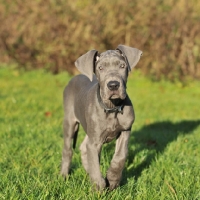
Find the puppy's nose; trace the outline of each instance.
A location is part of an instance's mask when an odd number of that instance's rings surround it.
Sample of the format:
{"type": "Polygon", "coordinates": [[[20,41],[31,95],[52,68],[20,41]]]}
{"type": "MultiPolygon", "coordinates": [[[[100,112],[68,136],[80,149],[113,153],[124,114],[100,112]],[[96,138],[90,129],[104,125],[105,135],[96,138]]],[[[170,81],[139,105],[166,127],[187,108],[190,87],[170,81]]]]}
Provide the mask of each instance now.
{"type": "Polygon", "coordinates": [[[109,89],[109,90],[113,91],[114,90],[118,90],[118,89],[120,85],[121,84],[117,81],[112,81],[108,82],[107,86],[109,89]]]}

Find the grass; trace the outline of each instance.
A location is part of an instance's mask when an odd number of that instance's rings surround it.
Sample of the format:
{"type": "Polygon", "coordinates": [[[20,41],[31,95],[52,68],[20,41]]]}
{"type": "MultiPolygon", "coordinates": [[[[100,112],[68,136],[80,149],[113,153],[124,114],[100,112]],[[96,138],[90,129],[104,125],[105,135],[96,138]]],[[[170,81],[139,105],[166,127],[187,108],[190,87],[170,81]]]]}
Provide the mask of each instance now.
{"type": "MultiPolygon", "coordinates": [[[[74,152],[72,167],[72,173],[65,183],[59,174],[63,141],[62,136],[62,92],[70,77],[66,72],[58,75],[52,75],[43,71],[36,71],[26,72],[0,67],[0,153],[0,199],[85,199],[89,200],[97,199],[122,200],[120,199],[149,200],[175,199],[190,200],[200,199],[200,111],[199,107],[200,91],[200,82],[190,82],[185,86],[179,83],[173,84],[165,81],[153,82],[146,78],[136,71],[129,76],[128,92],[134,104],[136,115],[136,120],[133,126],[129,147],[129,154],[123,174],[121,186],[112,192],[100,194],[93,191],[88,177],[83,168],[80,159],[80,153],[78,148],[84,136],[83,129],[80,130],[77,147],[74,152]]],[[[114,150],[114,141],[103,148],[101,163],[101,171],[105,174],[114,150]]]]}

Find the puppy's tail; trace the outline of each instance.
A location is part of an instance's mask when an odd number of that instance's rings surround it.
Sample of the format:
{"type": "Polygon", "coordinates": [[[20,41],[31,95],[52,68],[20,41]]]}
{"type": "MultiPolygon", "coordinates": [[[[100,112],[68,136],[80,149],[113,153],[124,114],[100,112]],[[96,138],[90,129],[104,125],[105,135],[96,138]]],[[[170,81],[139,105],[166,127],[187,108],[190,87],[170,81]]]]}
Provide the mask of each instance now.
{"type": "Polygon", "coordinates": [[[79,124],[76,124],[76,127],[73,138],[73,149],[77,148],[76,147],[76,145],[78,134],[79,128],[79,124]]]}

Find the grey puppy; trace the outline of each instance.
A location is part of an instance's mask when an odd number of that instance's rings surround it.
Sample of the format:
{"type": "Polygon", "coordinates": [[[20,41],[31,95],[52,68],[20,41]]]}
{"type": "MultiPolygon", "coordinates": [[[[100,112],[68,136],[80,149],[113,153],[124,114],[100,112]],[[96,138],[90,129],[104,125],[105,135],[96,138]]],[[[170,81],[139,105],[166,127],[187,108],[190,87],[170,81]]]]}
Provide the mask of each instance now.
{"type": "Polygon", "coordinates": [[[130,136],[131,128],[135,118],[132,104],[126,92],[126,86],[128,74],[131,70],[138,62],[142,54],[141,50],[123,45],[119,45],[116,50],[109,50],[100,54],[95,50],[90,51],[78,58],[75,64],[78,69],[82,74],[75,76],[66,87],[64,91],[64,120],[63,124],[64,132],[64,145],[62,159],[61,173],[64,177],[68,175],[72,156],[72,150],[71,143],[73,138],[74,140],[73,148],[75,146],[79,125],[80,123],[87,134],[84,139],[80,147],[82,163],[92,182],[98,190],[103,190],[107,185],[111,191],[118,186],[120,182],[128,151],[128,141],[130,136]],[[116,143],[115,152],[105,178],[104,180],[100,170],[100,156],[102,145],[113,140],[116,139],[116,143]]]}

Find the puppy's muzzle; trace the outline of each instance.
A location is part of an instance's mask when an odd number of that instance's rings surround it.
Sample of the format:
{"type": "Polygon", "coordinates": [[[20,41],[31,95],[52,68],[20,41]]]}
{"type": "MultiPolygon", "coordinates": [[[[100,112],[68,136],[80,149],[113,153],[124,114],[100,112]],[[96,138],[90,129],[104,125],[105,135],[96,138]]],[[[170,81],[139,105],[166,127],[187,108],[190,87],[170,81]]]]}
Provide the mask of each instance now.
{"type": "Polygon", "coordinates": [[[118,89],[120,86],[120,82],[116,81],[109,81],[107,85],[108,89],[112,91],[117,90],[118,90],[118,89]]]}

